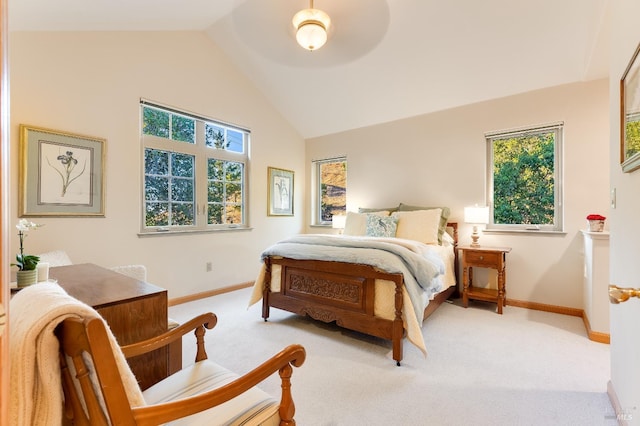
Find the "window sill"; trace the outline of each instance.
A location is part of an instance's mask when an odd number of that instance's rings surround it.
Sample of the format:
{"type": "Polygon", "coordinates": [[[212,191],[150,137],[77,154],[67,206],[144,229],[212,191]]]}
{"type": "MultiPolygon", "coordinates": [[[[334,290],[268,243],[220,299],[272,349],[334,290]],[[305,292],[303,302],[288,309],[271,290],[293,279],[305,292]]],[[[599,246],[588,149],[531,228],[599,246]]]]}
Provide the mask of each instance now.
{"type": "Polygon", "coordinates": [[[565,235],[568,233],[564,231],[558,231],[536,230],[520,229],[516,230],[498,229],[484,229],[481,233],[488,234],[518,234],[541,235],[548,235],[553,236],[565,235]]]}
{"type": "Polygon", "coordinates": [[[194,230],[177,230],[155,231],[140,232],[137,234],[139,238],[166,236],[184,235],[193,234],[200,234],[232,232],[245,231],[250,231],[254,229],[250,227],[236,227],[234,228],[222,228],[216,229],[194,230]]]}

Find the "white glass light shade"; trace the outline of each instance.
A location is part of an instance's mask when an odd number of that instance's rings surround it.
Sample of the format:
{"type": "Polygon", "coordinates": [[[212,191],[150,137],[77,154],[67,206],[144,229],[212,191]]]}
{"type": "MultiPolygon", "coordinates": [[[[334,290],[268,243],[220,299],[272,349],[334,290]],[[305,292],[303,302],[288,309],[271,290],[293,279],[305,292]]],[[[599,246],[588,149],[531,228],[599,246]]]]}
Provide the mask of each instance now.
{"type": "Polygon", "coordinates": [[[333,215],[332,218],[332,228],[339,229],[344,229],[346,224],[346,215],[333,215]]]}
{"type": "Polygon", "coordinates": [[[477,224],[487,224],[489,221],[489,207],[481,207],[475,206],[473,207],[465,207],[464,212],[464,220],[466,223],[477,224]]]}
{"type": "Polygon", "coordinates": [[[326,13],[320,10],[311,8],[302,10],[295,14],[292,20],[293,25],[296,30],[296,41],[304,48],[311,51],[318,49],[326,43],[327,39],[327,33],[330,23],[330,18],[326,13]]]}

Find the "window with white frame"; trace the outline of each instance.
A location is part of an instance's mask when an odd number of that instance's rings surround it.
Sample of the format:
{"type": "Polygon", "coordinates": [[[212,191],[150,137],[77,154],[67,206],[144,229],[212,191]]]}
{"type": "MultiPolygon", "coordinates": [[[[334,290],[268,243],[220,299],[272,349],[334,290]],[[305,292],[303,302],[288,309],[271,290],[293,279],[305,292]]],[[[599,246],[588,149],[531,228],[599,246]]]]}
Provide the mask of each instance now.
{"type": "Polygon", "coordinates": [[[331,225],[333,215],[346,215],[347,168],[347,161],[346,157],[338,157],[334,158],[314,161],[315,168],[316,192],[314,223],[318,225],[331,225]]]}
{"type": "Polygon", "coordinates": [[[487,172],[489,205],[491,209],[488,229],[501,230],[546,231],[563,231],[562,153],[563,123],[556,123],[550,125],[486,134],[488,165],[487,172]]]}
{"type": "Polygon", "coordinates": [[[247,227],[248,209],[247,203],[248,197],[247,178],[249,131],[241,128],[190,113],[147,102],[141,100],[141,137],[144,154],[143,220],[141,232],[176,231],[195,231],[218,230],[247,227]]]}

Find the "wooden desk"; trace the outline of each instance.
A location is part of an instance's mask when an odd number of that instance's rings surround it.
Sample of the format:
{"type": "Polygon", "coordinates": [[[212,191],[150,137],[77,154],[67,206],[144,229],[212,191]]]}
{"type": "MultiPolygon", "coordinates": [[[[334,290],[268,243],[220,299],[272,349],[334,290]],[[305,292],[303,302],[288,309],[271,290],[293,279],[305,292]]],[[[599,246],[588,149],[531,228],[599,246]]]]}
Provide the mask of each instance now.
{"type": "Polygon", "coordinates": [[[497,314],[503,314],[503,305],[507,305],[506,298],[506,253],[510,252],[512,248],[502,247],[487,247],[483,246],[477,247],[464,246],[459,248],[462,252],[463,280],[463,306],[467,308],[469,299],[497,302],[497,314]],[[497,270],[497,289],[478,288],[473,286],[473,267],[490,268],[497,270]]]}
{"type": "MultiPolygon", "coordinates": [[[[120,345],[126,345],[156,336],[167,331],[168,323],[168,299],[167,290],[93,264],[75,264],[67,266],[53,267],[49,271],[50,278],[56,279],[59,285],[75,298],[93,307],[107,322],[120,345]]],[[[181,345],[179,351],[165,347],[144,355],[128,359],[129,364],[143,390],[156,383],[181,367],[181,345]],[[171,355],[178,352],[180,360],[171,359],[171,355]]]]}

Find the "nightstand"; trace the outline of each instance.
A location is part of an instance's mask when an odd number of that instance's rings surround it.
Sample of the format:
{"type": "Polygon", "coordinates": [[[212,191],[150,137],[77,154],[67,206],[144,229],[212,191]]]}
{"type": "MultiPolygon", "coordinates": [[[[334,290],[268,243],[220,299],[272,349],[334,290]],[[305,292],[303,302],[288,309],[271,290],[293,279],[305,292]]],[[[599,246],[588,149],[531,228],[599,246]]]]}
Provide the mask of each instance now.
{"type": "Polygon", "coordinates": [[[463,246],[458,248],[462,251],[463,281],[463,306],[467,308],[469,299],[473,299],[497,303],[497,314],[503,314],[503,305],[506,305],[506,280],[505,276],[506,262],[506,253],[510,252],[512,248],[500,247],[487,247],[483,246],[477,247],[463,246]],[[473,267],[497,269],[498,289],[479,288],[473,287],[473,267]]]}

